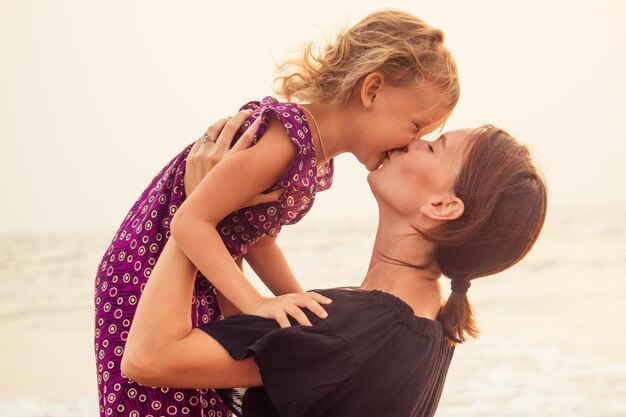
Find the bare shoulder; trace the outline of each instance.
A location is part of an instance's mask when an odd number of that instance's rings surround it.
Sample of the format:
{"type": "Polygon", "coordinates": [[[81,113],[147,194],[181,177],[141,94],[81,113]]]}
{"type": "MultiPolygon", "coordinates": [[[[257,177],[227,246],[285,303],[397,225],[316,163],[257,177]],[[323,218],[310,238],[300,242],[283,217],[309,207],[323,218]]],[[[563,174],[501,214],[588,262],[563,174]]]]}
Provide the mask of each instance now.
{"type": "Polygon", "coordinates": [[[263,135],[254,147],[265,152],[275,152],[275,158],[279,160],[293,160],[297,153],[297,148],[290,137],[288,131],[278,118],[273,115],[263,135]]]}
{"type": "MultiPolygon", "coordinates": [[[[249,200],[276,184],[287,175],[294,162],[298,151],[282,123],[274,116],[263,135],[256,145],[237,152],[223,159],[208,172],[196,189],[183,204],[172,222],[172,229],[175,223],[180,223],[182,218],[191,216],[192,219],[202,219],[214,224],[218,222],[230,213],[244,206],[249,200]]],[[[188,232],[193,233],[193,227],[188,232]]]]}

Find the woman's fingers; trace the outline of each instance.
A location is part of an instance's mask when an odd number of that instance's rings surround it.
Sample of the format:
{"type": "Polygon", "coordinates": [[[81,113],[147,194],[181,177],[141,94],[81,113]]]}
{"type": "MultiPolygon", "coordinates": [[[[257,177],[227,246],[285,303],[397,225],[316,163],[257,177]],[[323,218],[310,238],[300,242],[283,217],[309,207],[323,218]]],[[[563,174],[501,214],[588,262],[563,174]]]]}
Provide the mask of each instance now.
{"type": "Polygon", "coordinates": [[[227,121],[217,139],[216,145],[220,151],[226,153],[232,143],[234,137],[236,133],[243,124],[252,113],[252,110],[244,110],[239,112],[234,116],[227,121]]]}
{"type": "Polygon", "coordinates": [[[251,145],[255,138],[257,129],[261,122],[262,118],[258,117],[246,130],[242,136],[241,136],[237,142],[231,149],[227,154],[232,154],[238,151],[246,149],[251,145]]]}
{"type": "Polygon", "coordinates": [[[283,193],[284,193],[285,189],[278,189],[266,194],[260,194],[247,201],[242,207],[249,207],[260,204],[277,201],[283,193]]]}
{"type": "MultiPolygon", "coordinates": [[[[223,118],[212,124],[202,136],[193,144],[187,157],[186,165],[186,170],[184,179],[185,185],[184,190],[186,196],[189,196],[209,171],[225,157],[237,131],[250,115],[252,110],[239,111],[233,118],[223,118]]],[[[237,150],[245,149],[249,146],[254,138],[259,122],[254,121],[238,143],[237,150]]],[[[262,202],[274,201],[280,197],[275,195],[265,196],[244,206],[245,207],[258,204],[262,202]]]]}
{"type": "Polygon", "coordinates": [[[206,133],[208,138],[212,138],[214,143],[216,141],[223,129],[226,124],[230,119],[230,117],[226,117],[219,120],[214,123],[207,129],[206,133]]]}
{"type": "Polygon", "coordinates": [[[216,142],[222,131],[224,127],[230,118],[226,117],[219,120],[214,123],[206,130],[205,134],[198,139],[194,145],[194,147],[200,143],[200,145],[212,144],[216,143],[216,142]]]}
{"type": "Polygon", "coordinates": [[[223,118],[212,124],[200,138],[198,138],[190,150],[188,157],[193,159],[199,156],[202,152],[206,153],[216,141],[220,133],[227,122],[228,122],[229,118],[223,118]]]}

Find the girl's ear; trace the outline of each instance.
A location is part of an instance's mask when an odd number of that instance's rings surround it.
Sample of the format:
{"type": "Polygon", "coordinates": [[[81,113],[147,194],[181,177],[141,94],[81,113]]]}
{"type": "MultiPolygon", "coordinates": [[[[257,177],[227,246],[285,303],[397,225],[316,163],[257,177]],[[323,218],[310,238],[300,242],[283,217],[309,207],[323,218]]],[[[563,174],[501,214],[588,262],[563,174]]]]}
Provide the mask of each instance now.
{"type": "Polygon", "coordinates": [[[385,82],[384,77],[381,73],[377,72],[372,72],[364,77],[363,81],[361,85],[360,92],[361,105],[363,109],[369,109],[372,105],[374,101],[379,90],[383,87],[385,82]]]}
{"type": "Polygon", "coordinates": [[[436,220],[444,220],[442,221],[454,220],[460,217],[464,211],[464,204],[462,200],[455,196],[451,197],[448,197],[437,199],[428,204],[422,206],[420,210],[422,214],[431,219],[436,220]]]}

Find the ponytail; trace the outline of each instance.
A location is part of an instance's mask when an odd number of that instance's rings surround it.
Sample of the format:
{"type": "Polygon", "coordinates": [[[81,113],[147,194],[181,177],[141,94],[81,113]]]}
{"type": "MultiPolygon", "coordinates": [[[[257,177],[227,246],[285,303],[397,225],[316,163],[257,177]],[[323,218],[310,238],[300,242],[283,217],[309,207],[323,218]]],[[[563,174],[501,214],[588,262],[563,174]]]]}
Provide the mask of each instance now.
{"type": "Polygon", "coordinates": [[[479,332],[474,317],[474,312],[467,296],[467,290],[471,284],[469,279],[452,279],[451,282],[452,291],[448,299],[442,308],[437,318],[441,324],[445,335],[454,343],[463,343],[469,337],[477,338],[479,332]]]}

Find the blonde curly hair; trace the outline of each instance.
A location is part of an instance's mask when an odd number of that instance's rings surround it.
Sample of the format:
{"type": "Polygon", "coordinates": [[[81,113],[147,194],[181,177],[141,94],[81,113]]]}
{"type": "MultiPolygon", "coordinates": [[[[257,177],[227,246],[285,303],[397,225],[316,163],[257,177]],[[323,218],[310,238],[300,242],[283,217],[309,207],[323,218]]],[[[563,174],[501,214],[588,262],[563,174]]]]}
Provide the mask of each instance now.
{"type": "Polygon", "coordinates": [[[329,105],[339,105],[347,103],[361,79],[368,74],[377,71],[383,74],[387,83],[394,86],[407,86],[417,81],[417,86],[426,81],[439,88],[442,93],[439,105],[452,110],[458,101],[460,89],[456,64],[448,50],[443,46],[444,40],[443,32],[430,26],[420,19],[408,13],[396,10],[389,9],[372,13],[350,28],[342,30],[334,41],[327,44],[316,52],[312,43],[306,44],[298,58],[285,60],[278,68],[280,75],[275,80],[275,92],[290,101],[309,102],[319,102],[329,105]]]}

